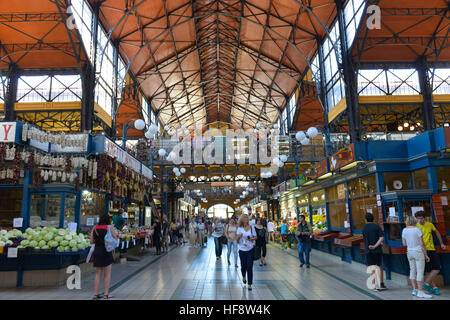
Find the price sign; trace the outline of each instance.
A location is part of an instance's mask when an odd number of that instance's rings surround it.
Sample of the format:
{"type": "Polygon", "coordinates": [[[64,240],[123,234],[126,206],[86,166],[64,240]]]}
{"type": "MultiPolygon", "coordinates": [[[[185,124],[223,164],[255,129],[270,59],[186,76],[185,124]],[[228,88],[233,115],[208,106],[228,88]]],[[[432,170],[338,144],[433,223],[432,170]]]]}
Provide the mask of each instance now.
{"type": "Polygon", "coordinates": [[[348,221],[344,221],[344,228],[350,228],[350,223],[349,225],[348,221]]]}
{"type": "Polygon", "coordinates": [[[16,248],[9,247],[8,250],[7,257],[10,258],[17,258],[18,254],[18,249],[16,248]]]}
{"type": "Polygon", "coordinates": [[[93,226],[94,224],[94,218],[87,218],[86,223],[87,226],[93,226]]]}
{"type": "Polygon", "coordinates": [[[77,230],[77,223],[73,222],[69,222],[71,223],[68,223],[68,227],[70,231],[76,232],[77,230]]]}
{"type": "Polygon", "coordinates": [[[23,225],[23,218],[14,218],[13,221],[13,227],[16,228],[21,228],[23,225]]]}

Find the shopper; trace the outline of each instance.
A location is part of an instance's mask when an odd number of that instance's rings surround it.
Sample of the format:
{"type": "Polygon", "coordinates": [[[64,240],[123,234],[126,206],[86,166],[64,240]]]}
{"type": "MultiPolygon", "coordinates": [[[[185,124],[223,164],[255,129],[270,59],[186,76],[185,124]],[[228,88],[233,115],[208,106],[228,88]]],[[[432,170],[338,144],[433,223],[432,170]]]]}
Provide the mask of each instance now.
{"type": "Polygon", "coordinates": [[[104,299],[109,299],[114,296],[109,295],[109,291],[111,275],[112,264],[114,260],[113,253],[106,251],[104,238],[110,228],[112,236],[116,239],[118,239],[118,235],[111,226],[110,218],[108,214],[105,214],[100,217],[98,225],[91,230],[90,237],[90,243],[95,245],[93,255],[93,264],[96,269],[96,273],[94,283],[94,295],[93,299],[100,299],[99,286],[102,274],[103,272],[104,280],[104,299]]]}
{"type": "Polygon", "coordinates": [[[197,239],[198,227],[195,221],[194,217],[192,217],[189,224],[189,237],[190,243],[192,247],[197,247],[197,239]]]}
{"type": "Polygon", "coordinates": [[[221,256],[222,252],[222,247],[223,241],[222,237],[224,236],[224,225],[223,221],[216,218],[215,223],[213,223],[212,230],[212,235],[214,238],[215,246],[216,260],[219,260],[221,256]]]}
{"type": "Polygon", "coordinates": [[[253,226],[256,224],[256,220],[254,215],[251,215],[250,225],[253,226]]]}
{"type": "Polygon", "coordinates": [[[168,243],[170,225],[166,216],[163,217],[162,230],[162,252],[168,252],[169,242],[168,243]]]}
{"type": "Polygon", "coordinates": [[[161,254],[161,224],[158,217],[155,217],[154,222],[152,226],[153,230],[153,235],[152,237],[153,243],[156,248],[156,254],[159,255],[161,254]]]}
{"type": "Polygon", "coordinates": [[[425,270],[428,274],[426,275],[425,280],[423,284],[423,288],[429,292],[439,296],[440,294],[439,290],[433,280],[439,274],[441,266],[440,258],[436,251],[434,244],[433,235],[433,231],[439,241],[442,250],[446,250],[446,246],[444,244],[441,236],[439,232],[432,223],[425,221],[425,211],[418,211],[415,215],[418,222],[417,227],[421,230],[423,235],[423,239],[427,252],[430,261],[426,263],[425,270]]]}
{"type": "Polygon", "coordinates": [[[224,232],[227,239],[227,255],[228,265],[231,265],[230,259],[231,253],[233,253],[236,269],[238,266],[237,262],[238,260],[238,251],[237,232],[237,228],[236,221],[232,218],[226,226],[224,232]]]}
{"type": "Polygon", "coordinates": [[[126,223],[125,217],[124,219],[123,217],[124,209],[120,208],[117,213],[116,211],[112,218],[112,223],[113,221],[114,226],[117,230],[121,230],[126,223]]]}
{"type": "Polygon", "coordinates": [[[423,292],[423,286],[422,284],[425,266],[425,262],[431,261],[428,256],[422,235],[422,231],[416,227],[417,222],[416,218],[412,216],[408,216],[406,219],[406,228],[403,229],[402,234],[402,244],[407,247],[407,256],[410,268],[410,278],[413,288],[412,295],[422,298],[432,298],[432,296],[423,292]]]}
{"type": "MultiPolygon", "coordinates": [[[[380,284],[375,287],[376,291],[387,289],[383,281],[382,256],[382,245],[384,238],[383,231],[378,225],[373,222],[375,217],[370,213],[366,213],[366,218],[367,224],[363,228],[362,232],[364,239],[365,245],[366,261],[368,266],[375,266],[379,269],[380,279],[380,284]]],[[[372,274],[377,273],[373,269],[372,274]]]]}
{"type": "Polygon", "coordinates": [[[274,222],[273,224],[272,220],[269,220],[268,224],[267,225],[268,237],[269,241],[274,241],[274,222]]]}
{"type": "Polygon", "coordinates": [[[253,274],[253,265],[255,241],[257,239],[256,232],[253,227],[249,223],[249,219],[247,214],[242,214],[239,219],[238,223],[237,236],[239,243],[238,247],[241,264],[242,280],[245,285],[247,282],[247,278],[248,276],[248,290],[252,290],[253,274]]]}
{"type": "Polygon", "coordinates": [[[172,222],[170,226],[170,236],[172,244],[176,244],[178,246],[179,244],[179,240],[178,242],[179,236],[179,226],[175,219],[172,219],[172,222]]]}
{"type": "Polygon", "coordinates": [[[203,248],[205,243],[204,238],[206,234],[205,232],[207,228],[205,220],[205,218],[202,218],[199,220],[198,227],[199,243],[201,248],[203,248]]]}
{"type": "Polygon", "coordinates": [[[262,225],[262,221],[261,217],[256,219],[256,224],[254,227],[257,235],[255,251],[256,249],[258,253],[257,256],[259,256],[259,265],[261,266],[266,265],[266,263],[265,259],[267,251],[266,244],[266,230],[263,224],[262,225]]]}
{"type": "Polygon", "coordinates": [[[306,264],[306,268],[310,268],[310,262],[311,242],[312,228],[309,222],[307,222],[303,214],[299,216],[299,223],[296,230],[295,234],[297,238],[298,242],[298,251],[300,263],[300,267],[306,264]]]}
{"type": "Polygon", "coordinates": [[[289,239],[289,230],[287,224],[287,220],[285,219],[284,218],[283,223],[281,226],[281,235],[282,249],[286,249],[287,251],[287,246],[289,239]]]}

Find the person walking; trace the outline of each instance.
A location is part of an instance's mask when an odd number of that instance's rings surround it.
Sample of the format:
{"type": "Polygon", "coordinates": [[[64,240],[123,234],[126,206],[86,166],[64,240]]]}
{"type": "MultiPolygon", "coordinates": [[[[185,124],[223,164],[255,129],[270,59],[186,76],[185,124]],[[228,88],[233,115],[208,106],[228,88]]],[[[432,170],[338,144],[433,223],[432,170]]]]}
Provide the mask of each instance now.
{"type": "Polygon", "coordinates": [[[207,228],[205,220],[205,218],[202,218],[199,220],[198,227],[199,243],[201,248],[205,247],[204,246],[205,240],[204,242],[205,232],[207,228]]]}
{"type": "Polygon", "coordinates": [[[287,221],[288,220],[284,219],[282,224],[281,227],[281,232],[280,230],[281,235],[282,249],[286,249],[287,251],[287,246],[289,239],[289,230],[287,225],[287,221]]]}
{"type": "MultiPolygon", "coordinates": [[[[384,238],[383,231],[378,225],[373,222],[375,217],[370,213],[366,213],[366,218],[367,224],[363,227],[362,232],[364,238],[366,257],[366,261],[368,266],[375,266],[379,269],[380,279],[380,284],[376,286],[375,290],[379,291],[387,289],[383,281],[382,256],[382,245],[384,238]]],[[[377,273],[373,269],[372,274],[377,273]]]]}
{"type": "Polygon", "coordinates": [[[298,244],[298,251],[300,263],[300,267],[306,264],[306,268],[310,268],[310,262],[311,242],[312,228],[309,222],[307,222],[303,214],[299,216],[299,223],[296,230],[295,235],[297,236],[298,244]]]}
{"type": "Polygon", "coordinates": [[[190,243],[192,247],[197,247],[197,239],[198,227],[196,223],[195,224],[195,219],[192,217],[189,224],[189,237],[190,243]]]}
{"type": "Polygon", "coordinates": [[[227,239],[227,255],[228,265],[230,266],[231,264],[230,259],[231,253],[233,253],[236,269],[238,266],[238,251],[237,232],[237,228],[236,221],[232,218],[226,226],[225,229],[225,235],[227,239]]]}
{"type": "Polygon", "coordinates": [[[430,299],[433,296],[424,293],[422,284],[425,266],[425,262],[429,262],[430,258],[428,257],[426,248],[423,239],[422,231],[416,227],[417,222],[416,218],[412,216],[408,216],[406,219],[406,228],[403,229],[402,234],[402,245],[407,247],[407,256],[410,268],[410,278],[413,288],[412,295],[422,298],[430,299]]]}
{"type": "Polygon", "coordinates": [[[440,295],[439,290],[434,282],[434,278],[439,274],[441,267],[440,256],[436,252],[433,237],[433,231],[439,241],[441,249],[446,251],[446,247],[439,232],[432,223],[425,221],[425,211],[417,211],[415,216],[418,222],[416,226],[421,230],[423,235],[423,239],[427,252],[430,261],[427,262],[425,266],[425,271],[429,274],[427,274],[423,283],[423,288],[429,292],[436,295],[440,295]]]}
{"type": "Polygon", "coordinates": [[[221,256],[222,252],[222,247],[223,241],[222,237],[224,236],[224,224],[222,220],[216,218],[215,223],[213,223],[212,230],[212,234],[211,234],[214,238],[215,246],[216,260],[219,260],[221,256]]]}
{"type": "Polygon", "coordinates": [[[90,243],[95,245],[93,255],[93,264],[96,269],[96,273],[94,283],[94,295],[93,299],[100,299],[99,286],[102,274],[103,272],[104,280],[104,299],[114,298],[109,293],[112,265],[114,260],[113,253],[106,251],[104,238],[110,228],[112,236],[118,240],[118,236],[115,230],[110,223],[110,218],[108,214],[105,214],[100,217],[98,225],[93,228],[90,233],[90,243]]]}
{"type": "Polygon", "coordinates": [[[153,232],[152,239],[153,243],[156,248],[156,255],[160,255],[161,253],[161,224],[158,217],[155,217],[153,225],[152,224],[153,232]]]}
{"type": "Polygon", "coordinates": [[[257,238],[256,232],[253,227],[249,223],[249,219],[247,214],[242,214],[239,219],[238,223],[237,236],[239,242],[238,246],[241,265],[242,280],[245,285],[248,279],[248,290],[252,290],[253,276],[253,264],[255,245],[255,241],[257,238]]]}
{"type": "Polygon", "coordinates": [[[177,222],[176,223],[176,219],[172,219],[172,222],[170,226],[170,236],[172,244],[176,244],[178,247],[179,243],[179,226],[177,222]]]}
{"type": "Polygon", "coordinates": [[[166,216],[163,217],[162,232],[162,251],[167,253],[168,251],[169,243],[169,239],[168,241],[169,235],[170,225],[166,216]]]}
{"type": "Polygon", "coordinates": [[[272,220],[269,220],[268,225],[267,223],[268,239],[270,241],[274,241],[274,222],[273,224],[272,220]]]}
{"type": "Polygon", "coordinates": [[[255,251],[256,249],[258,253],[257,256],[259,256],[259,265],[261,266],[266,265],[266,263],[265,259],[267,251],[266,242],[266,235],[267,233],[265,228],[263,224],[262,223],[262,219],[258,217],[256,220],[256,224],[254,227],[257,235],[255,251]]]}

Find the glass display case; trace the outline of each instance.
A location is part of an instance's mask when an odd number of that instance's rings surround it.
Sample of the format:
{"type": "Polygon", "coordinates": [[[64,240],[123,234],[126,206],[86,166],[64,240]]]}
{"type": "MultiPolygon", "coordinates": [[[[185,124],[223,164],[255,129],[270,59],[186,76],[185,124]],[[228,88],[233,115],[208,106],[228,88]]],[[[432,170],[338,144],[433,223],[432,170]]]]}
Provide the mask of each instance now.
{"type": "Polygon", "coordinates": [[[82,190],[81,212],[80,221],[80,226],[84,232],[88,230],[94,226],[98,221],[98,217],[106,213],[106,195],[104,194],[88,191],[90,190],[82,190]]]}
{"type": "Polygon", "coordinates": [[[13,218],[21,218],[22,199],[23,189],[21,188],[2,188],[0,192],[0,201],[2,205],[0,207],[0,227],[5,228],[13,227],[13,218]]]}
{"type": "Polygon", "coordinates": [[[61,210],[61,198],[62,194],[32,194],[31,199],[30,222],[30,227],[34,228],[40,226],[46,226],[59,227],[60,216],[61,210]]]}
{"type": "Polygon", "coordinates": [[[76,200],[76,196],[72,194],[66,194],[65,199],[64,218],[64,228],[68,228],[68,223],[73,222],[75,222],[75,216],[76,200]]]}
{"type": "Polygon", "coordinates": [[[345,221],[347,221],[347,210],[346,191],[345,184],[339,184],[341,185],[336,185],[326,189],[326,197],[328,204],[328,208],[330,228],[335,229],[345,229],[345,221]]]}
{"type": "Polygon", "coordinates": [[[313,230],[315,234],[328,231],[326,210],[325,195],[324,190],[319,190],[310,194],[311,212],[311,222],[313,230]]]}

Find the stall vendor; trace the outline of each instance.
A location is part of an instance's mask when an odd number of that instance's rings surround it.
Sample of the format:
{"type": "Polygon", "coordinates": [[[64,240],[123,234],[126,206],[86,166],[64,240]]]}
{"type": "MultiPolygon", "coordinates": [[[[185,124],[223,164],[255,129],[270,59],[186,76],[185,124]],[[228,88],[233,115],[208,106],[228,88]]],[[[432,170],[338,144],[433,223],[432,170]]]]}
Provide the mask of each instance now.
{"type": "Polygon", "coordinates": [[[125,225],[126,221],[122,216],[122,215],[124,211],[121,207],[118,212],[116,212],[112,219],[114,226],[117,230],[121,230],[124,225],[125,225]]]}

